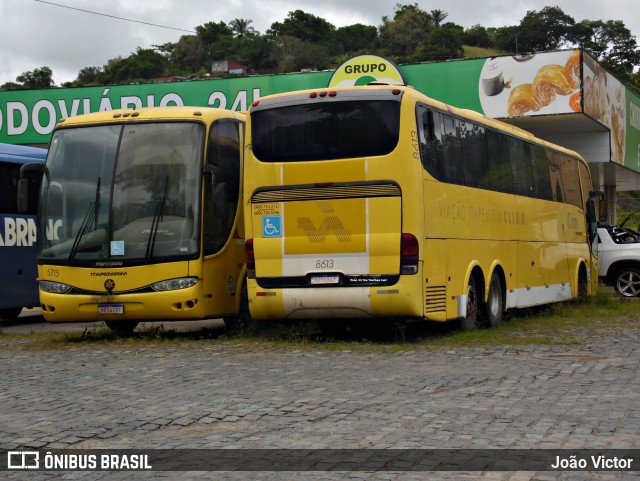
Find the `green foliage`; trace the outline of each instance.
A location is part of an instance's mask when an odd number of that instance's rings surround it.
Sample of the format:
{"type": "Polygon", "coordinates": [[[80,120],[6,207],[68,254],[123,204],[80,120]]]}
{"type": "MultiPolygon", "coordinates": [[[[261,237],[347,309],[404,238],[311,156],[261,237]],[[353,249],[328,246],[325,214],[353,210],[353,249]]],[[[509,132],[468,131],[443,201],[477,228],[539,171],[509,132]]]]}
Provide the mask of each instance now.
{"type": "Polygon", "coordinates": [[[397,6],[397,10],[393,20],[383,17],[383,23],[379,29],[380,33],[379,37],[380,47],[394,56],[402,58],[407,58],[413,55],[418,47],[425,38],[429,38],[433,26],[433,22],[430,15],[426,12],[422,10],[416,4],[412,6],[397,6]]]}
{"type": "Polygon", "coordinates": [[[425,42],[422,43],[416,50],[414,57],[414,61],[433,61],[450,59],[463,58],[464,52],[462,41],[463,31],[463,27],[448,23],[440,27],[434,28],[425,42]]]}

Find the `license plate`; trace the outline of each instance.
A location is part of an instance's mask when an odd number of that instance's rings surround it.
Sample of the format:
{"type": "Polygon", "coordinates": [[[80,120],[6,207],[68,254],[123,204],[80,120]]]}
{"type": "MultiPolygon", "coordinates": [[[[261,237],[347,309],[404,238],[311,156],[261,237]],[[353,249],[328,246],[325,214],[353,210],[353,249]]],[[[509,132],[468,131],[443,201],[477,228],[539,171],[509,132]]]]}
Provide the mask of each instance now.
{"type": "Polygon", "coordinates": [[[98,313],[101,314],[123,314],[124,312],[124,306],[121,304],[102,304],[98,305],[98,313]]]}
{"type": "Polygon", "coordinates": [[[338,284],[339,282],[339,276],[335,275],[336,276],[317,276],[311,277],[310,281],[311,285],[317,285],[338,284]]]}

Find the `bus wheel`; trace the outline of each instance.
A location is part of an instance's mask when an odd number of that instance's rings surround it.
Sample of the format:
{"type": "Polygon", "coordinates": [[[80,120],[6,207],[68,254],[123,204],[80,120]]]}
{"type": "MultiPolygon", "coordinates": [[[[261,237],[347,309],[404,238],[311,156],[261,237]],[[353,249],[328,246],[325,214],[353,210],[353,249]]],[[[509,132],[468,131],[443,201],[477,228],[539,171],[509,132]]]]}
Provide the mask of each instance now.
{"type": "Polygon", "coordinates": [[[246,278],[242,284],[239,311],[236,315],[230,316],[224,316],[223,319],[226,329],[230,331],[244,331],[248,326],[251,320],[251,316],[248,303],[248,292],[246,282],[246,278]]]}
{"type": "Polygon", "coordinates": [[[615,283],[614,285],[617,292],[624,297],[637,297],[640,293],[640,270],[634,267],[624,267],[615,273],[615,283]]]}
{"type": "Polygon", "coordinates": [[[471,330],[478,327],[478,295],[475,278],[472,275],[469,280],[467,291],[467,298],[466,315],[460,319],[460,326],[462,330],[471,330]]]}
{"type": "Polygon", "coordinates": [[[105,321],[105,323],[112,332],[118,336],[130,336],[139,323],[138,321],[105,321]]]}
{"type": "Polygon", "coordinates": [[[502,283],[498,275],[494,272],[490,280],[488,298],[486,303],[483,308],[483,327],[495,327],[501,322],[503,314],[503,294],[502,283]]]}
{"type": "Polygon", "coordinates": [[[18,307],[16,308],[10,308],[0,309],[0,319],[13,320],[17,318],[20,314],[22,310],[22,307],[18,307]]]}

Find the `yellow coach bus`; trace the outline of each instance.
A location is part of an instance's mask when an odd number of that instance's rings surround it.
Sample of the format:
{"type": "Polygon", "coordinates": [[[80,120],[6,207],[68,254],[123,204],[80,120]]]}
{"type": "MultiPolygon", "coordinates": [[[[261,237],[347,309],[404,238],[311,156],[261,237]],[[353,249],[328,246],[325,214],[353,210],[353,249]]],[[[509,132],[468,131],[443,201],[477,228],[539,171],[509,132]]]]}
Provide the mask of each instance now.
{"type": "Polygon", "coordinates": [[[597,287],[597,263],[590,248],[589,233],[595,226],[590,174],[587,163],[576,153],[546,142],[522,130],[471,111],[452,108],[405,86],[374,85],[303,91],[264,97],[254,102],[248,113],[244,189],[246,243],[249,302],[252,318],[408,318],[444,321],[459,319],[463,328],[496,325],[506,309],[587,297],[597,287]]]}
{"type": "Polygon", "coordinates": [[[112,329],[123,333],[132,331],[140,321],[163,320],[193,320],[223,316],[228,323],[237,320],[244,273],[244,228],[241,218],[241,181],[245,115],[221,109],[189,107],[167,107],[132,110],[117,110],[71,117],[59,123],[53,134],[42,183],[38,219],[38,264],[41,307],[46,320],[52,322],[104,321],[112,329]]]}

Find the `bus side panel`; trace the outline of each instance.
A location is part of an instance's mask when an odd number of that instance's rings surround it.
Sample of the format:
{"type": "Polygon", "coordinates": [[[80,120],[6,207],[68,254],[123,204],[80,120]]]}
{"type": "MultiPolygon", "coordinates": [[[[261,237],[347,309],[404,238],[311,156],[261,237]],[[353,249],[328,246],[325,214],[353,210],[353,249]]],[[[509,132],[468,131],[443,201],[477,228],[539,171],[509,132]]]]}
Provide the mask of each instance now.
{"type": "Polygon", "coordinates": [[[35,236],[36,227],[33,216],[22,216],[18,215],[6,216],[0,215],[0,261],[2,265],[2,276],[3,286],[0,292],[0,309],[7,309],[23,307],[33,307],[39,305],[38,293],[35,236]]]}

